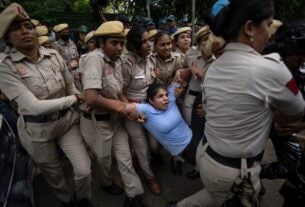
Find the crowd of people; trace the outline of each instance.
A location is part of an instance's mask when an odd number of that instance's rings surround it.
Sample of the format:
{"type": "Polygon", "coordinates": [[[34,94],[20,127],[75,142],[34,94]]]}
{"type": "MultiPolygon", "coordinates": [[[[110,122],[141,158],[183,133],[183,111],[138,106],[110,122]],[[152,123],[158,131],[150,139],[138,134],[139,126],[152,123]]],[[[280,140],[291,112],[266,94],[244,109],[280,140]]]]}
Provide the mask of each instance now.
{"type": "Polygon", "coordinates": [[[125,207],[146,207],[140,195],[144,193],[143,182],[152,194],[161,195],[163,191],[151,165],[151,159],[162,161],[161,149],[166,150],[171,157],[171,170],[176,175],[181,175],[184,161],[191,163],[195,168],[185,175],[192,179],[200,176],[204,189],[180,201],[169,201],[166,207],[259,206],[259,197],[265,193],[260,179],[287,179],[280,191],[284,198],[284,206],[303,207],[305,202],[305,154],[295,134],[305,129],[304,114],[305,75],[303,69],[305,61],[305,19],[286,23],[273,19],[275,11],[272,0],[217,0],[205,20],[207,24],[196,28],[192,47],[192,28],[186,19],[181,26],[176,26],[176,17],[172,15],[160,20],[157,29],[153,19],[133,18],[131,23],[126,15],[119,15],[116,20],[104,22],[92,32],[84,25],[79,26],[77,42],[72,41],[69,25],[65,23],[55,25],[52,32],[38,21],[30,18],[20,4],[12,3],[0,15],[0,37],[5,44],[0,54],[0,109],[20,139],[22,145],[44,177],[53,192],[61,202],[63,207],[91,207],[92,181],[100,184],[101,189],[112,195],[126,194],[125,207]],[[72,165],[74,177],[74,189],[72,194],[66,182],[59,158],[63,152],[72,165]],[[261,164],[268,137],[272,140],[279,161],[273,163],[261,164]],[[113,159],[115,159],[123,186],[112,181],[113,159]],[[137,164],[144,178],[140,179],[134,164],[137,164]]]}

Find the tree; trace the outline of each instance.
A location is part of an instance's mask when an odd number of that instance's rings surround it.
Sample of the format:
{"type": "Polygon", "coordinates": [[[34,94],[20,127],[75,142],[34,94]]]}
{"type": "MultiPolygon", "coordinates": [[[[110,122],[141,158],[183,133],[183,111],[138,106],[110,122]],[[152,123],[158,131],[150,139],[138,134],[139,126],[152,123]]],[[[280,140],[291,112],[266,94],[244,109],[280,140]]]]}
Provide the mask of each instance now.
{"type": "MultiPolygon", "coordinates": [[[[93,7],[95,9],[103,10],[104,13],[113,13],[118,14],[122,13],[127,14],[131,17],[138,16],[146,17],[147,15],[146,7],[147,1],[145,0],[73,0],[10,0],[22,4],[29,13],[30,13],[31,17],[48,21],[48,20],[56,18],[48,15],[51,11],[57,11],[61,12],[65,11],[84,12],[93,12],[90,6],[90,2],[102,2],[104,5],[97,8],[93,7]]],[[[151,16],[156,21],[171,14],[173,14],[179,19],[186,16],[191,17],[191,0],[151,0],[151,16]]],[[[305,17],[305,0],[293,0],[289,1],[285,0],[274,0],[276,12],[275,17],[280,20],[285,21],[296,19],[300,19],[305,17]]],[[[196,0],[196,16],[200,21],[208,13],[213,4],[217,0],[196,0]]]]}

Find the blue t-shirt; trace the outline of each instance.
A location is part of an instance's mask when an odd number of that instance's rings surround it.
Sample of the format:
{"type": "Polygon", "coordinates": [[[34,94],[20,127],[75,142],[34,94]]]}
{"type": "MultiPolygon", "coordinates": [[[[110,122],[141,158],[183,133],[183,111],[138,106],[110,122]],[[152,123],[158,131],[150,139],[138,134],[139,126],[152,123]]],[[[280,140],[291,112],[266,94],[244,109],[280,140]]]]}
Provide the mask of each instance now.
{"type": "Polygon", "coordinates": [[[177,155],[181,153],[186,147],[190,143],[192,136],[192,132],[188,125],[187,125],[182,117],[178,108],[175,101],[176,99],[174,92],[175,88],[180,84],[174,83],[169,86],[168,90],[169,100],[168,108],[164,111],[155,109],[153,106],[147,103],[145,104],[136,104],[136,110],[139,112],[144,114],[147,119],[144,126],[170,153],[172,155],[177,155]]]}

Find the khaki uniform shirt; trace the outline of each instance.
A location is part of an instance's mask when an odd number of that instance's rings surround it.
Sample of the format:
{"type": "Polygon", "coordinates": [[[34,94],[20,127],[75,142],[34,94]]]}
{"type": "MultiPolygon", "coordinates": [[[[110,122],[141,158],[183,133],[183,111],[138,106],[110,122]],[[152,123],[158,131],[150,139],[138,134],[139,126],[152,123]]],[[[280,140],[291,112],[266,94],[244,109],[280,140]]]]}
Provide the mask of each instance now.
{"type": "Polygon", "coordinates": [[[121,55],[121,58],[122,62],[125,62],[128,58],[130,54],[130,53],[126,48],[125,46],[121,55]]]}
{"type": "Polygon", "coordinates": [[[84,90],[89,89],[97,89],[102,96],[107,98],[114,99],[118,99],[122,93],[123,85],[123,80],[121,60],[119,59],[115,61],[111,60],[110,58],[105,55],[101,49],[97,49],[89,53],[86,57],[84,63],[84,69],[82,77],[83,88],[84,90]]]}
{"type": "Polygon", "coordinates": [[[176,48],[175,52],[179,54],[180,54],[181,58],[181,62],[184,63],[186,55],[186,53],[184,53],[178,48],[176,48]]]}
{"type": "Polygon", "coordinates": [[[160,81],[164,84],[167,85],[169,84],[176,72],[178,68],[179,69],[183,68],[183,66],[181,56],[180,54],[173,52],[171,53],[171,57],[165,60],[164,61],[160,59],[158,55],[156,53],[154,56],[156,60],[156,68],[160,68],[163,76],[160,81]]]}
{"type": "MultiPolygon", "coordinates": [[[[90,52],[88,52],[80,56],[79,61],[79,71],[78,69],[79,73],[83,73],[84,67],[84,63],[85,59],[90,52]]],[[[97,48],[94,50],[92,51],[99,50],[97,48]]]]}
{"type": "Polygon", "coordinates": [[[203,85],[203,94],[206,104],[205,108],[207,113],[206,117],[205,132],[209,145],[217,152],[225,156],[243,158],[256,156],[264,150],[273,120],[274,109],[287,115],[294,115],[298,114],[304,110],[304,101],[298,89],[292,90],[286,86],[289,82],[293,81],[292,75],[280,58],[278,54],[272,54],[273,57],[265,58],[250,47],[244,44],[238,43],[229,43],[226,47],[224,52],[209,68],[206,74],[203,85]]]}
{"type": "MultiPolygon", "coordinates": [[[[10,100],[12,100],[25,93],[30,92],[40,100],[56,99],[74,94],[79,94],[79,91],[75,87],[73,79],[67,69],[63,59],[55,50],[42,47],[39,48],[39,58],[36,64],[28,60],[25,55],[14,48],[7,47],[4,53],[0,53],[0,74],[1,79],[0,84],[0,88],[10,100]]],[[[19,113],[24,114],[29,114],[23,106],[19,106],[19,113]]]]}
{"type": "Polygon", "coordinates": [[[124,92],[128,99],[133,100],[142,100],[146,99],[148,87],[154,82],[155,78],[154,70],[155,66],[155,60],[150,56],[149,56],[145,59],[135,54],[131,53],[127,58],[127,60],[122,64],[124,81],[124,92]]]}
{"type": "Polygon", "coordinates": [[[78,60],[79,56],[77,48],[75,44],[75,43],[70,40],[68,41],[70,42],[66,43],[62,40],[57,40],[59,41],[54,42],[53,47],[55,49],[61,54],[63,58],[66,62],[66,63],[70,70],[70,64],[71,60],[78,60]]]}
{"type": "Polygon", "coordinates": [[[192,46],[188,51],[184,59],[183,65],[185,68],[188,67],[192,66],[192,63],[194,59],[196,56],[201,54],[201,52],[199,48],[197,47],[199,46],[192,46]]]}
{"type": "MultiPolygon", "coordinates": [[[[213,56],[206,62],[203,57],[201,52],[198,52],[197,54],[191,62],[190,66],[194,65],[199,68],[205,73],[207,69],[210,65],[215,59],[215,57],[213,56]]],[[[188,85],[189,90],[195,91],[197,92],[201,91],[201,88],[202,80],[194,77],[192,76],[189,82],[189,87],[188,85]]]]}

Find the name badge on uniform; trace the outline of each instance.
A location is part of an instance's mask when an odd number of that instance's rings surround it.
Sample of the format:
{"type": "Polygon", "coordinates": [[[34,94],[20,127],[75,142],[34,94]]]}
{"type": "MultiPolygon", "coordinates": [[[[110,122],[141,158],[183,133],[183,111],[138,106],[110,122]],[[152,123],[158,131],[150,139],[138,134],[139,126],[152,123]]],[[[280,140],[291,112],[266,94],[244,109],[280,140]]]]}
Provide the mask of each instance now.
{"type": "Polygon", "coordinates": [[[143,75],[139,75],[141,76],[135,76],[136,81],[138,79],[144,79],[146,77],[143,75]]]}
{"type": "Polygon", "coordinates": [[[23,65],[21,64],[16,64],[17,71],[19,75],[19,76],[23,78],[24,77],[28,77],[29,76],[28,72],[29,73],[28,69],[23,65]]]}

